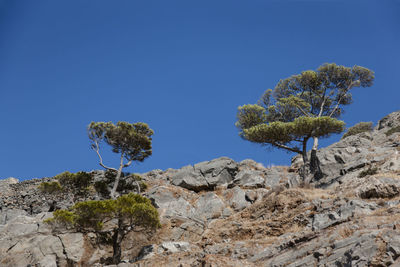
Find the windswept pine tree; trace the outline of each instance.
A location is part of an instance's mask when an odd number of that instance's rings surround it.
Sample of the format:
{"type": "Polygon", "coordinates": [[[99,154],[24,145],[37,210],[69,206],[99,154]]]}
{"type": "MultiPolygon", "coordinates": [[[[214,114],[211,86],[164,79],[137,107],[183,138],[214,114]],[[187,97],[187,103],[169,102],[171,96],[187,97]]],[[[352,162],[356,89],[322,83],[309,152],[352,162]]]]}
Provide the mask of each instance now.
{"type": "Polygon", "coordinates": [[[345,130],[343,121],[338,120],[344,111],[343,107],[352,103],[352,97],[351,90],[357,87],[368,87],[372,85],[374,78],[374,73],[370,70],[360,66],[346,67],[333,64],[323,64],[315,71],[309,70],[279,81],[275,88],[266,90],[257,104],[249,104],[238,107],[237,120],[236,125],[242,138],[249,141],[282,149],[303,155],[303,178],[312,177],[306,174],[309,170],[314,177],[318,178],[322,176],[317,155],[319,138],[327,137],[334,133],[340,133],[345,130]],[[313,143],[310,160],[307,155],[307,141],[313,138],[313,143]]]}
{"type": "Polygon", "coordinates": [[[119,122],[115,125],[110,122],[91,122],[88,128],[88,134],[89,138],[92,142],[92,148],[97,154],[99,158],[99,164],[107,170],[111,170],[116,172],[116,177],[110,196],[115,200],[115,195],[122,172],[122,169],[130,166],[134,160],[141,162],[152,154],[152,139],[151,137],[154,133],[152,129],[145,123],[140,122],[131,124],[127,122],[119,122]],[[100,143],[103,141],[112,147],[112,152],[120,154],[120,164],[118,169],[104,165],[100,151],[100,143]]]}

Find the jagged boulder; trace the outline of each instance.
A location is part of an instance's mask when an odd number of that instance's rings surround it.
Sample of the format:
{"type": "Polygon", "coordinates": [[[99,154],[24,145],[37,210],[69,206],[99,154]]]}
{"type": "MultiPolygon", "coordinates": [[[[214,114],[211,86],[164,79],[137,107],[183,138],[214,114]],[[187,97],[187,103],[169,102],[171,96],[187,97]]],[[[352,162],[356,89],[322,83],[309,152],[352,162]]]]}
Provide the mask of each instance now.
{"type": "Polygon", "coordinates": [[[369,177],[363,181],[363,183],[357,189],[357,193],[360,197],[365,199],[376,198],[392,198],[398,196],[400,193],[400,178],[385,177],[381,177],[377,176],[378,177],[369,177]]]}
{"type": "Polygon", "coordinates": [[[238,170],[238,166],[236,162],[231,159],[224,157],[222,157],[217,159],[210,161],[198,163],[193,166],[189,165],[181,169],[171,177],[171,184],[179,186],[197,192],[204,190],[210,190],[214,189],[217,185],[224,185],[230,183],[238,170]]]}
{"type": "Polygon", "coordinates": [[[264,174],[262,171],[252,170],[242,170],[236,175],[234,181],[233,179],[233,184],[248,188],[260,188],[265,186],[265,181],[264,174]]]}

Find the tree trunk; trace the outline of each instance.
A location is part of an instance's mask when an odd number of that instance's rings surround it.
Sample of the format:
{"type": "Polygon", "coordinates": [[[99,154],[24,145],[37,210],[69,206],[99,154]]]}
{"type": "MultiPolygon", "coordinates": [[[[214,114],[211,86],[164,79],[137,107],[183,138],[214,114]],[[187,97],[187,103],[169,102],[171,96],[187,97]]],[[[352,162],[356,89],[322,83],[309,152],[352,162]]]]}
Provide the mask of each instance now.
{"type": "Polygon", "coordinates": [[[116,264],[120,263],[121,259],[122,252],[121,251],[121,245],[124,235],[124,231],[121,224],[121,220],[119,218],[118,223],[118,228],[114,229],[114,233],[112,238],[113,240],[113,263],[116,264]]]}
{"type": "Polygon", "coordinates": [[[307,143],[309,138],[305,138],[303,141],[302,153],[303,163],[302,169],[301,172],[301,177],[303,181],[304,184],[308,184],[310,182],[311,178],[310,179],[309,165],[310,165],[307,154],[307,143]]]}
{"type": "Polygon", "coordinates": [[[122,152],[121,157],[120,166],[117,172],[117,173],[112,190],[110,194],[110,197],[113,199],[115,199],[115,195],[119,182],[122,172],[123,166],[124,168],[123,159],[123,154],[122,152]]]}
{"type": "Polygon", "coordinates": [[[318,137],[313,137],[314,141],[313,146],[311,151],[310,162],[310,171],[314,178],[314,179],[318,180],[322,178],[323,176],[322,170],[321,170],[320,166],[320,162],[317,156],[318,144],[318,137]]]}

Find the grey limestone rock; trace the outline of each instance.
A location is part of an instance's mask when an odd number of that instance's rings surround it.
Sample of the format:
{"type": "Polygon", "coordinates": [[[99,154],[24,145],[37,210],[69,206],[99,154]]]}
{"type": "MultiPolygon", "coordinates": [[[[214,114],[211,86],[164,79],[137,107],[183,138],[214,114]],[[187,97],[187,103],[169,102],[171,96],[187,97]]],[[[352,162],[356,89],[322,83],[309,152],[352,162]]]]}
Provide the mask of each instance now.
{"type": "MultiPolygon", "coordinates": [[[[158,208],[161,218],[169,218],[167,219],[176,218],[191,219],[194,215],[194,209],[192,205],[183,197],[185,197],[184,192],[182,192],[178,195],[174,195],[174,193],[167,187],[159,186],[161,187],[156,187],[150,190],[147,194],[148,198],[152,201],[156,208],[158,208]]],[[[190,196],[186,196],[188,198],[190,196]]]]}
{"type": "Polygon", "coordinates": [[[189,165],[189,166],[184,167],[171,177],[171,183],[174,185],[198,192],[198,191],[205,190],[209,188],[209,186],[206,180],[202,174],[198,171],[195,171],[193,167],[189,165]]]}
{"type": "Polygon", "coordinates": [[[250,205],[250,201],[252,201],[247,199],[246,196],[246,192],[242,189],[237,186],[231,189],[227,189],[224,193],[224,199],[226,202],[233,210],[238,211],[242,210],[250,205]]]}
{"type": "Polygon", "coordinates": [[[179,252],[188,251],[190,248],[190,244],[187,242],[164,242],[158,246],[157,252],[160,253],[165,253],[169,254],[179,252]]]}
{"type": "Polygon", "coordinates": [[[400,113],[398,110],[397,112],[393,112],[381,119],[377,124],[375,128],[375,130],[379,130],[377,131],[383,130],[387,130],[394,127],[400,126],[400,113]]]}
{"type": "Polygon", "coordinates": [[[3,211],[0,210],[0,225],[5,224],[11,220],[17,217],[17,216],[24,215],[28,215],[28,214],[25,210],[15,209],[7,209],[3,211]]]}
{"type": "Polygon", "coordinates": [[[345,201],[342,200],[337,202],[325,201],[319,201],[319,203],[313,203],[316,205],[318,213],[313,216],[312,223],[312,231],[319,231],[327,228],[334,225],[342,223],[348,220],[354,216],[361,216],[370,214],[377,209],[378,209],[378,205],[376,203],[372,203],[357,199],[353,199],[355,200],[345,201]]]}
{"type": "Polygon", "coordinates": [[[172,175],[171,179],[171,183],[174,185],[180,186],[184,188],[198,192],[204,190],[212,190],[217,186],[227,184],[231,182],[238,169],[237,163],[231,159],[224,157],[220,157],[222,158],[215,159],[211,161],[203,162],[196,164],[193,166],[189,165],[182,168],[172,175]]]}
{"type": "Polygon", "coordinates": [[[83,255],[84,240],[83,235],[82,233],[67,233],[65,234],[60,234],[59,236],[60,240],[62,243],[66,256],[69,260],[71,262],[75,262],[75,263],[79,262],[83,255]]]}
{"type": "Polygon", "coordinates": [[[234,181],[232,182],[236,185],[239,185],[248,188],[257,188],[264,187],[265,185],[265,179],[262,171],[252,170],[242,170],[236,175],[234,181]]]}
{"type": "Polygon", "coordinates": [[[357,190],[357,194],[362,198],[367,198],[365,199],[374,198],[391,198],[400,195],[400,179],[396,178],[386,177],[369,177],[363,180],[365,181],[361,185],[357,190]]]}
{"type": "Polygon", "coordinates": [[[222,215],[225,208],[225,204],[215,193],[211,192],[207,192],[199,197],[199,198],[194,205],[195,209],[195,216],[199,218],[199,219],[208,220],[214,219],[219,217],[222,215]]]}

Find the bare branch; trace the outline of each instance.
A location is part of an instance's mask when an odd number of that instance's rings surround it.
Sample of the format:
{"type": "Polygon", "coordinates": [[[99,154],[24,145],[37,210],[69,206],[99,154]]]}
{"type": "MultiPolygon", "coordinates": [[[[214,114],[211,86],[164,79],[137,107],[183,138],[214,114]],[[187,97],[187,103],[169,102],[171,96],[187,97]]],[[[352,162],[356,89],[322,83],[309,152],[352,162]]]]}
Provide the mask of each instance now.
{"type": "Polygon", "coordinates": [[[298,153],[300,154],[303,152],[299,150],[300,149],[290,147],[283,144],[276,142],[272,142],[274,143],[270,143],[273,145],[280,148],[288,150],[292,152],[298,153]]]}
{"type": "Polygon", "coordinates": [[[304,113],[302,114],[308,117],[311,117],[313,115],[306,112],[302,109],[300,105],[296,104],[295,104],[297,108],[302,112],[300,113],[304,113]]]}
{"type": "Polygon", "coordinates": [[[100,166],[104,167],[103,168],[111,170],[118,171],[117,169],[110,167],[106,166],[103,164],[103,160],[99,152],[99,145],[97,141],[98,140],[93,140],[94,144],[93,146],[92,144],[92,149],[96,152],[99,158],[100,162],[99,161],[100,166]]]}
{"type": "Polygon", "coordinates": [[[351,82],[349,86],[346,89],[341,95],[339,98],[335,107],[332,111],[329,116],[330,117],[335,113],[339,106],[343,96],[345,96],[348,91],[354,86],[355,82],[351,82]]]}
{"type": "Polygon", "coordinates": [[[131,165],[132,161],[131,159],[130,161],[128,161],[124,166],[123,164],[123,168],[128,167],[131,165]]]}

